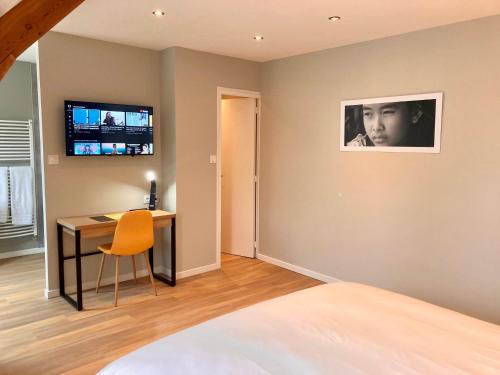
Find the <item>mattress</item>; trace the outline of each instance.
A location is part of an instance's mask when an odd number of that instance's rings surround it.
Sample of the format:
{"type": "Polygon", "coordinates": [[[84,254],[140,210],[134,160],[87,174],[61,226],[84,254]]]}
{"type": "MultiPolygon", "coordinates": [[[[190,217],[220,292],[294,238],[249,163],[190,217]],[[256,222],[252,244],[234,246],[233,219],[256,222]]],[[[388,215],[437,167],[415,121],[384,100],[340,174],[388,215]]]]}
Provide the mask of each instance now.
{"type": "Polygon", "coordinates": [[[340,282],[318,286],[271,300],[225,315],[151,343],[117,360],[101,370],[100,375],[162,374],[410,374],[500,374],[500,326],[482,321],[402,295],[362,284],[340,282]]]}

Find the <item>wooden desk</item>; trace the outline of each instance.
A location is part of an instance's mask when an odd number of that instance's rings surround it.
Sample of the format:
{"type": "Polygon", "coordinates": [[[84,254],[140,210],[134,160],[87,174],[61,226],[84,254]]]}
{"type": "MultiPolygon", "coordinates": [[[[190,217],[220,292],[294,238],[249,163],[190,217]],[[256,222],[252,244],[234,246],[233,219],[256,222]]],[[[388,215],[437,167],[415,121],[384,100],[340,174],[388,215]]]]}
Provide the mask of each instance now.
{"type": "MultiPolygon", "coordinates": [[[[79,311],[83,309],[82,272],[81,274],[81,258],[87,256],[101,254],[101,251],[96,251],[84,253],[81,252],[81,240],[91,238],[113,235],[117,224],[116,220],[100,222],[91,217],[111,215],[110,216],[118,218],[122,213],[114,213],[112,214],[106,214],[86,216],[62,218],[57,219],[58,250],[59,282],[60,295],[79,311]],[[75,259],[77,297],[76,301],[70,296],[65,291],[64,261],[72,259],[75,259]],[[75,238],[75,255],[67,256],[64,255],[63,241],[63,233],[67,233],[75,238]]],[[[175,213],[168,212],[160,210],[151,211],[153,218],[154,228],[161,228],[170,226],[171,230],[171,265],[172,277],[154,273],[154,263],[153,248],[149,248],[149,258],[154,277],[166,283],[171,286],[175,286],[176,282],[176,248],[175,225],[175,213]]]]}

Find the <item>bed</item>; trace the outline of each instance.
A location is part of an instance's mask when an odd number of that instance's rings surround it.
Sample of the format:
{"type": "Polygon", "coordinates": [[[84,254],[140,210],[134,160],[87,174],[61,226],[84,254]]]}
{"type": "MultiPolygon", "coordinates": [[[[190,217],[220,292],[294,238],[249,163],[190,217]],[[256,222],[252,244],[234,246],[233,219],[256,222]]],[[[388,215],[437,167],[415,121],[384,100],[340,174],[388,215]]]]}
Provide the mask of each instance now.
{"type": "Polygon", "coordinates": [[[111,363],[101,371],[100,375],[158,374],[390,374],[500,374],[500,326],[482,321],[402,295],[362,284],[339,282],[315,287],[251,306],[161,339],[143,347],[111,363]]]}

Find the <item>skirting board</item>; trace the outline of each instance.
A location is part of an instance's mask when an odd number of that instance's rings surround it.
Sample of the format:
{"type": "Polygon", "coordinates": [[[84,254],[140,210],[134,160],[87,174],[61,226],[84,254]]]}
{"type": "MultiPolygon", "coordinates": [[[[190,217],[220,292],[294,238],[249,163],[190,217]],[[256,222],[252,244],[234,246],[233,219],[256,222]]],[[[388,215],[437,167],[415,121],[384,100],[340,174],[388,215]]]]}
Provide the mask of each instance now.
{"type": "MultiPolygon", "coordinates": [[[[45,289],[45,297],[50,298],[59,297],[59,289],[49,290],[45,289]]],[[[85,282],[82,285],[83,290],[95,289],[96,285],[96,280],[85,282]]],[[[112,277],[103,278],[100,285],[105,286],[114,284],[115,279],[113,275],[112,277]]],[[[119,280],[121,282],[131,280],[133,279],[133,272],[125,274],[120,275],[119,280]]],[[[76,293],[76,285],[66,285],[65,288],[66,293],[69,294],[76,293]]],[[[142,270],[137,270],[137,277],[143,277],[149,275],[146,269],[142,270]]]]}
{"type": "MultiPolygon", "coordinates": [[[[303,275],[322,281],[326,283],[338,282],[342,280],[320,273],[295,265],[258,253],[256,258],[261,260],[303,275]]],[[[218,269],[217,264],[212,264],[203,266],[183,271],[177,272],[177,279],[185,278],[218,269]]],[[[59,296],[59,289],[49,290],[45,289],[45,298],[53,298],[59,296]]],[[[155,272],[158,273],[170,274],[169,270],[162,266],[155,266],[155,272]]],[[[83,289],[86,290],[95,288],[95,281],[83,283],[83,289]]],[[[133,279],[133,273],[120,275],[120,281],[125,281],[133,279]]],[[[114,283],[114,277],[109,277],[102,280],[102,285],[109,285],[114,283]]],[[[142,277],[147,276],[147,270],[139,270],[137,273],[138,277],[142,277]]],[[[67,293],[74,293],[76,289],[75,285],[66,287],[67,293]]]]}
{"type": "Polygon", "coordinates": [[[333,277],[304,268],[299,266],[282,261],[259,253],[257,253],[257,259],[267,262],[272,264],[289,270],[321,281],[327,283],[337,282],[342,281],[333,277]]]}
{"type": "Polygon", "coordinates": [[[30,248],[32,249],[27,249],[0,253],[0,259],[4,259],[17,257],[35,254],[43,253],[45,252],[45,248],[30,248]]]}
{"type": "MultiPolygon", "coordinates": [[[[195,268],[182,271],[176,273],[176,278],[177,280],[197,275],[203,273],[212,271],[218,269],[217,265],[214,263],[215,264],[211,264],[195,268]]],[[[159,267],[155,267],[155,273],[162,273],[168,276],[172,275],[171,274],[170,269],[167,270],[166,268],[162,266],[157,266],[159,267]]]]}
{"type": "Polygon", "coordinates": [[[207,265],[187,270],[179,272],[176,275],[178,280],[179,279],[186,278],[192,276],[211,271],[218,269],[217,264],[213,264],[207,265]]]}
{"type": "MultiPolygon", "coordinates": [[[[176,275],[178,280],[180,279],[215,270],[217,269],[216,264],[213,264],[204,266],[179,272],[176,275]]],[[[45,297],[50,298],[59,297],[59,289],[55,289],[51,290],[45,289],[45,297]]],[[[170,276],[170,270],[167,271],[166,267],[162,266],[155,266],[155,273],[162,273],[170,276]]],[[[83,290],[87,290],[95,288],[96,284],[96,281],[92,281],[83,283],[83,290]]],[[[101,284],[102,286],[114,284],[114,276],[102,279],[101,284]]],[[[134,279],[133,278],[133,273],[126,274],[120,275],[120,282],[134,279]]],[[[65,287],[66,293],[70,294],[76,292],[76,285],[70,285],[65,287]]],[[[143,277],[148,275],[147,270],[146,269],[142,270],[137,270],[137,277],[143,277]]]]}

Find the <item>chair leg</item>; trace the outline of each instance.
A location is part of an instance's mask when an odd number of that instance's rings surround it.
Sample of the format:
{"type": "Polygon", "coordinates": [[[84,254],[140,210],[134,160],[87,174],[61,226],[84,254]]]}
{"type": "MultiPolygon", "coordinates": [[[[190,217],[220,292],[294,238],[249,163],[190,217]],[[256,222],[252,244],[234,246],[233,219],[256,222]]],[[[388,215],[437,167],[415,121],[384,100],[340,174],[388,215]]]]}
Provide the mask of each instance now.
{"type": "Polygon", "coordinates": [[[98,276],[96,288],[96,293],[98,293],[99,288],[102,277],[102,274],[105,261],[106,254],[104,253],[103,252],[98,275],[98,276]]]}
{"type": "Polygon", "coordinates": [[[117,307],[118,298],[119,282],[119,261],[120,257],[119,256],[115,256],[115,269],[116,267],[115,274],[115,295],[114,306],[117,307]]]}
{"type": "Polygon", "coordinates": [[[133,255],[131,256],[133,271],[134,279],[136,284],[137,284],[136,267],[135,259],[135,255],[133,255]]]}
{"type": "Polygon", "coordinates": [[[143,253],[150,278],[151,283],[155,296],[157,296],[157,292],[155,283],[148,257],[147,252],[147,251],[143,253]]]}

